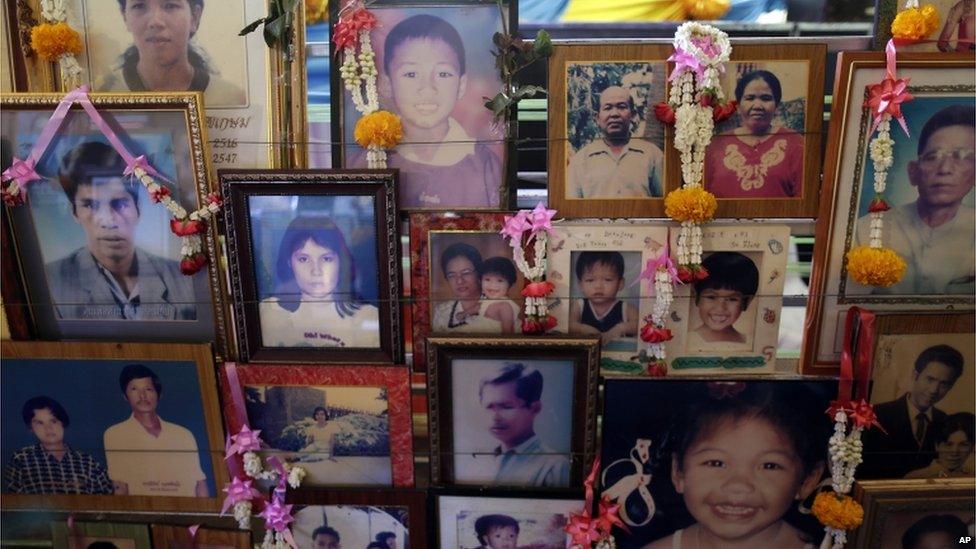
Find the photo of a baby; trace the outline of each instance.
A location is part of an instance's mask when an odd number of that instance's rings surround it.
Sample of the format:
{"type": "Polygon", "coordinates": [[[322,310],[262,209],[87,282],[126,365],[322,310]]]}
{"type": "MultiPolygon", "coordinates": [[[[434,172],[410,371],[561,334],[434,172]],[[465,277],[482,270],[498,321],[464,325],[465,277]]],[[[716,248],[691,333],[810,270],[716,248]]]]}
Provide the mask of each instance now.
{"type": "Polygon", "coordinates": [[[708,277],[694,282],[689,317],[691,321],[687,341],[687,351],[700,352],[719,348],[725,350],[748,350],[752,348],[753,328],[755,320],[755,307],[750,308],[750,304],[757,294],[759,283],[759,271],[754,260],[742,253],[725,251],[709,254],[703,260],[702,265],[708,273],[708,277]]]}
{"type": "Polygon", "coordinates": [[[597,251],[572,252],[573,278],[570,284],[571,299],[569,309],[569,333],[575,335],[600,336],[604,350],[635,350],[639,316],[638,306],[639,286],[631,284],[639,272],[641,252],[597,251]]]}

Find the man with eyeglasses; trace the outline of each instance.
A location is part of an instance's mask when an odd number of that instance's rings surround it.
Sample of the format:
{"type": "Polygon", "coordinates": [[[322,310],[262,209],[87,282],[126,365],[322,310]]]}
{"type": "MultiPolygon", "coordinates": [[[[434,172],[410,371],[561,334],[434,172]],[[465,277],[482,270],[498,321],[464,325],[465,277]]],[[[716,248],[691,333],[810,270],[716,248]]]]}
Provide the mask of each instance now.
{"type": "Polygon", "coordinates": [[[440,257],[440,264],[444,278],[447,282],[455,299],[434,304],[432,330],[440,332],[490,333],[498,329],[492,330],[491,325],[480,313],[482,292],[481,281],[482,256],[476,248],[463,242],[457,242],[445,248],[440,257]]]}
{"type": "MultiPolygon", "coordinates": [[[[976,107],[970,104],[949,106],[938,111],[925,123],[919,136],[918,157],[907,165],[908,182],[919,192],[916,201],[894,207],[884,215],[883,242],[901,256],[907,263],[906,275],[900,282],[888,288],[875,288],[872,292],[898,295],[973,294],[976,289],[976,250],[973,245],[976,228],[976,209],[963,203],[976,184],[976,107]]],[[[858,220],[857,239],[860,244],[869,242],[870,214],[858,220]]]]}

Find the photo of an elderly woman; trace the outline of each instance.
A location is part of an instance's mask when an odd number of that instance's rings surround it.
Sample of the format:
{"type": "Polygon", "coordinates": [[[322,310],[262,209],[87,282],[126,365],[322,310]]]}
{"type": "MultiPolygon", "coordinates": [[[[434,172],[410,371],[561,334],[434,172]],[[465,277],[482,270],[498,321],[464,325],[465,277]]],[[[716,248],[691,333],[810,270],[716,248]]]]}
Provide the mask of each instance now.
{"type": "MultiPolygon", "coordinates": [[[[132,42],[119,56],[109,72],[98,78],[95,88],[99,92],[188,91],[204,92],[207,106],[245,105],[246,98],[242,87],[223,78],[204,50],[194,39],[199,29],[205,6],[205,0],[117,0],[117,6],[120,11],[125,28],[131,36],[132,42]]],[[[240,48],[228,47],[221,57],[233,50],[243,53],[243,42],[240,48]]],[[[88,11],[94,11],[94,6],[89,5],[88,11]]],[[[92,72],[97,75],[97,64],[92,72]]]]}
{"type": "Polygon", "coordinates": [[[299,215],[289,223],[280,242],[274,268],[275,286],[271,296],[261,301],[259,309],[262,340],[265,346],[290,347],[327,347],[376,348],[380,345],[378,310],[376,306],[362,302],[354,289],[356,274],[355,262],[341,230],[330,217],[318,215],[299,215]]]}
{"type": "MultiPolygon", "coordinates": [[[[732,120],[734,128],[715,136],[706,151],[704,175],[707,189],[718,198],[802,198],[804,142],[802,135],[784,123],[787,114],[783,112],[784,91],[780,78],[769,70],[759,69],[743,73],[736,82],[733,98],[738,102],[737,114],[732,120]]],[[[803,113],[798,119],[802,129],[803,113]]]]}

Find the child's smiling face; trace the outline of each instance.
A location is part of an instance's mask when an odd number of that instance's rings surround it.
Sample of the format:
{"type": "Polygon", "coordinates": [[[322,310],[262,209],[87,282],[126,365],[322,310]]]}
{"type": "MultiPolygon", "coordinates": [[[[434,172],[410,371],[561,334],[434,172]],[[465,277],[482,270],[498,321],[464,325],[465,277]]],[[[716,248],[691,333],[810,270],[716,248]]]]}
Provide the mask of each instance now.
{"type": "Polygon", "coordinates": [[[818,481],[822,468],[817,467],[808,475],[804,475],[802,460],[796,453],[791,442],[769,421],[755,416],[722,421],[689,447],[681,464],[672,463],[672,480],[677,491],[682,494],[685,504],[702,528],[712,535],[725,540],[746,540],[779,522],[798,497],[805,497],[818,481]]]}
{"type": "Polygon", "coordinates": [[[481,283],[482,291],[485,296],[492,299],[503,299],[507,297],[510,285],[507,279],[500,275],[492,273],[487,273],[482,276],[481,283]]]}
{"type": "Polygon", "coordinates": [[[389,63],[389,88],[384,87],[391,97],[399,114],[406,124],[425,129],[431,129],[446,123],[456,103],[464,94],[467,78],[460,73],[460,61],[456,52],[443,39],[415,38],[406,41],[396,47],[389,63]]]}
{"type": "Polygon", "coordinates": [[[734,290],[709,288],[701,291],[697,298],[698,313],[705,326],[709,329],[718,332],[731,328],[740,317],[746,306],[746,300],[742,293],[734,290]]]}

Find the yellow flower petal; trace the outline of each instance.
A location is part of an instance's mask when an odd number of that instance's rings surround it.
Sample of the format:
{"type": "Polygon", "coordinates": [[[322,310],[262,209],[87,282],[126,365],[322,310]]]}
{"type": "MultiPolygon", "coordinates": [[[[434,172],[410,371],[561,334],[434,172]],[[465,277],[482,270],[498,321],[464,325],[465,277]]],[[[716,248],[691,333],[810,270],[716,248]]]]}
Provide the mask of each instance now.
{"type": "Polygon", "coordinates": [[[848,495],[841,495],[831,491],[829,492],[822,492],[817,495],[812,506],[812,512],[819,521],[826,526],[842,530],[850,530],[860,525],[863,520],[863,507],[848,495]]]}
{"type": "Polygon", "coordinates": [[[888,287],[898,282],[904,275],[907,266],[904,260],[892,250],[887,248],[871,248],[867,246],[857,246],[849,251],[846,256],[847,260],[847,269],[852,279],[863,285],[883,287],[888,287]]]}
{"type": "Polygon", "coordinates": [[[363,116],[357,123],[354,132],[355,141],[364,148],[375,146],[384,149],[390,149],[396,146],[402,138],[403,134],[400,118],[396,115],[387,111],[379,110],[363,116]]]}
{"type": "Polygon", "coordinates": [[[79,34],[65,22],[55,24],[45,23],[34,27],[31,32],[31,46],[44,59],[51,62],[58,60],[62,55],[70,53],[77,56],[82,50],[82,42],[79,34]]]}
{"type": "Polygon", "coordinates": [[[689,19],[704,20],[716,20],[720,18],[728,12],[731,6],[730,0],[682,0],[682,4],[689,19]]]}
{"type": "Polygon", "coordinates": [[[665,214],[678,222],[691,221],[699,223],[704,223],[713,217],[717,208],[717,201],[714,195],[700,187],[683,187],[670,192],[665,198],[665,214]]]}

